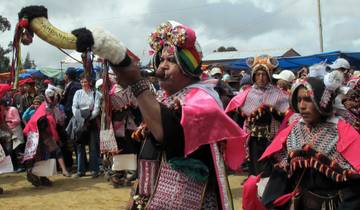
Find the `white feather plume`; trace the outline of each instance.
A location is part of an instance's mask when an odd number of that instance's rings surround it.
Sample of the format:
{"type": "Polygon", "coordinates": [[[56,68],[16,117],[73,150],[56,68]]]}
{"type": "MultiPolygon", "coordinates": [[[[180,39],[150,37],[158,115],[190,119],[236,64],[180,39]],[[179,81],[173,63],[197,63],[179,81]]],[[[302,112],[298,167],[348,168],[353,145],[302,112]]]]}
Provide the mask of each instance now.
{"type": "Polygon", "coordinates": [[[123,61],[123,60],[126,56],[126,53],[127,49],[123,43],[115,38],[112,34],[100,28],[95,28],[91,30],[94,40],[94,44],[92,48],[94,53],[116,65],[123,61]]]}
{"type": "Polygon", "coordinates": [[[342,85],[344,80],[344,76],[343,73],[340,72],[335,70],[325,75],[324,79],[324,83],[327,89],[334,91],[342,85]]]}
{"type": "Polygon", "coordinates": [[[322,79],[326,73],[326,65],[322,64],[324,63],[318,63],[320,64],[315,64],[309,67],[309,72],[308,77],[315,77],[320,78],[322,79]]]}

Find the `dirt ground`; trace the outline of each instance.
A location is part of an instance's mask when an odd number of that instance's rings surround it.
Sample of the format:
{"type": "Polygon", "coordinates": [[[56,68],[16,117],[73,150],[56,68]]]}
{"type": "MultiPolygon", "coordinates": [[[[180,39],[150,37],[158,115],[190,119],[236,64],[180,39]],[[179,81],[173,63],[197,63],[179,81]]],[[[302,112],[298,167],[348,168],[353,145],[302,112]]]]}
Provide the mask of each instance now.
{"type": "MultiPolygon", "coordinates": [[[[129,199],[130,187],[114,189],[102,176],[94,179],[89,176],[78,178],[68,178],[61,175],[54,176],[49,179],[53,181],[53,187],[33,187],[30,183],[26,181],[26,177],[25,173],[12,173],[0,175],[0,186],[5,190],[4,194],[0,195],[0,209],[13,210],[43,210],[54,209],[61,210],[65,209],[108,210],[120,210],[125,208],[128,200],[129,199]]],[[[242,190],[239,185],[245,177],[237,175],[230,175],[229,180],[233,195],[235,208],[237,210],[241,209],[241,202],[240,197],[242,190]]]]}

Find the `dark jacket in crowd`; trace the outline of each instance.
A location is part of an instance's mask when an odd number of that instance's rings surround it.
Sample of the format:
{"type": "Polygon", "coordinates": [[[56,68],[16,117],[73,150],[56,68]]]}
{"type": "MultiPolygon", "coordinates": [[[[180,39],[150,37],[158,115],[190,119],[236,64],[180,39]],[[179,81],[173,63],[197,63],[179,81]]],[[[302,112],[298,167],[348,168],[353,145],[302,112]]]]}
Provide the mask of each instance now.
{"type": "Polygon", "coordinates": [[[61,102],[61,103],[64,107],[64,111],[67,119],[67,121],[69,121],[73,115],[72,113],[72,109],[73,99],[74,95],[77,90],[81,89],[81,85],[80,83],[76,81],[72,81],[65,89],[64,96],[61,102]]]}

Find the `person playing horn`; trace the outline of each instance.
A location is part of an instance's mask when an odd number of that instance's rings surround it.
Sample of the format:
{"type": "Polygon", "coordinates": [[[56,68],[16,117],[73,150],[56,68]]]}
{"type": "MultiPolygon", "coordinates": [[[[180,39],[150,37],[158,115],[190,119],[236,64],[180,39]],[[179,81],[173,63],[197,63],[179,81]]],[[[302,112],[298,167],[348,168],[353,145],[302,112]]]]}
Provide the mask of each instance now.
{"type": "MultiPolygon", "coordinates": [[[[224,159],[232,169],[237,168],[245,154],[239,154],[238,151],[247,135],[223,112],[221,100],[214,89],[214,83],[200,82],[202,53],[196,41],[195,31],[184,25],[173,21],[167,21],[159,26],[157,30],[151,34],[150,45],[154,51],[153,62],[160,85],[166,94],[166,98],[158,102],[155,95],[150,91],[149,82],[141,76],[140,69],[130,58],[124,45],[116,40],[111,34],[98,30],[91,30],[83,29],[78,31],[78,37],[82,37],[86,34],[93,39],[93,51],[109,61],[114,72],[117,76],[118,81],[124,88],[130,87],[136,99],[143,118],[142,132],[138,132],[138,137],[143,143],[139,157],[140,161],[139,170],[139,187],[137,193],[134,197],[136,206],[142,208],[147,204],[157,208],[164,204],[171,208],[176,208],[180,205],[192,208],[219,209],[233,209],[232,199],[229,193],[229,188],[225,172],[224,159]],[[163,197],[159,200],[149,198],[158,195],[151,189],[162,190],[155,187],[156,177],[166,175],[161,171],[153,170],[148,171],[142,168],[141,162],[147,164],[159,162],[161,154],[165,165],[171,163],[186,171],[184,176],[198,183],[206,183],[206,191],[203,198],[202,190],[196,191],[193,187],[190,191],[194,193],[191,199],[198,198],[195,202],[176,202],[169,197],[163,197]],[[145,178],[151,174],[151,179],[145,178]]],[[[153,165],[152,169],[160,167],[153,165]]]]}
{"type": "MultiPolygon", "coordinates": [[[[169,170],[188,180],[192,180],[194,184],[190,190],[175,192],[182,196],[186,193],[190,193],[185,202],[178,202],[172,199],[170,195],[148,201],[152,195],[156,196],[154,189],[157,175],[162,176],[167,175],[161,171],[141,171],[141,165],[139,169],[139,191],[135,199],[138,204],[135,208],[143,208],[147,203],[157,209],[162,207],[173,209],[186,206],[190,209],[233,209],[232,200],[225,170],[224,160],[233,169],[237,168],[245,155],[240,149],[247,134],[232,121],[223,111],[222,105],[213,83],[200,82],[202,53],[196,41],[195,31],[184,25],[171,20],[160,25],[156,31],[151,35],[150,44],[154,51],[154,66],[160,81],[160,86],[166,93],[166,97],[162,102],[158,102],[153,94],[149,89],[149,82],[141,76],[140,69],[130,57],[127,48],[110,34],[100,29],[90,29],[83,28],[75,30],[70,34],[61,33],[52,27],[54,34],[40,27],[51,27],[45,16],[35,15],[29,22],[30,29],[50,43],[64,49],[76,49],[80,52],[84,52],[90,49],[96,54],[108,61],[117,76],[118,82],[125,88],[130,87],[136,99],[143,118],[143,136],[139,136],[143,143],[142,150],[139,155],[139,160],[152,161],[160,160],[160,155],[164,155],[162,165],[164,170],[169,170]],[[168,167],[171,163],[175,168],[168,167]],[[180,175],[179,170],[185,172],[180,175]],[[152,178],[145,177],[150,174],[152,178]]],[[[19,16],[24,17],[25,10],[19,16]]],[[[156,187],[156,191],[163,190],[156,187]]],[[[150,168],[156,169],[156,166],[150,168]]]]}

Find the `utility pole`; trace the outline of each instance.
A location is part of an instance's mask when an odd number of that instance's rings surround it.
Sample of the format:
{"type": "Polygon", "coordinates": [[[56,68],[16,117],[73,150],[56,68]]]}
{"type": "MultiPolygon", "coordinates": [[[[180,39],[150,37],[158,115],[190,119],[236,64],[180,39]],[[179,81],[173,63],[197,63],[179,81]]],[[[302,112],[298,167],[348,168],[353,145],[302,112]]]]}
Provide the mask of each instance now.
{"type": "Polygon", "coordinates": [[[321,11],[321,7],[320,0],[317,0],[318,16],[319,27],[319,31],[320,47],[320,51],[322,52],[324,51],[323,46],[323,41],[322,26],[321,11]]]}

